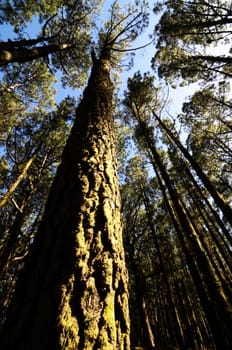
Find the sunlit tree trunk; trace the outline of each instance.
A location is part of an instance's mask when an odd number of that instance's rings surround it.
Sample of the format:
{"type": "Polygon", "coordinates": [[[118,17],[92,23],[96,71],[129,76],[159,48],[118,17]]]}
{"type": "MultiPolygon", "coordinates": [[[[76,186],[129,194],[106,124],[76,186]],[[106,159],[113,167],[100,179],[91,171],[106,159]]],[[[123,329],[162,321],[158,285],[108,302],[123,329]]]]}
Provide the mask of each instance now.
{"type": "Polygon", "coordinates": [[[70,49],[71,45],[72,44],[65,43],[61,44],[48,45],[40,46],[36,46],[33,48],[29,48],[29,49],[24,47],[16,48],[1,49],[1,45],[0,48],[0,66],[5,66],[9,64],[9,63],[18,62],[22,63],[30,61],[37,59],[41,57],[48,57],[48,55],[53,53],[55,52],[59,52],[65,50],[70,49]]]}
{"type": "Polygon", "coordinates": [[[76,112],[76,120],[64,151],[61,162],[46,205],[44,216],[24,269],[17,285],[15,294],[2,335],[1,349],[45,350],[60,349],[81,350],[96,349],[109,350],[114,349],[129,350],[129,316],[127,294],[127,273],[125,268],[120,213],[120,203],[117,176],[112,110],[112,96],[113,88],[109,75],[109,56],[102,54],[101,58],[94,62],[90,78],[82,100],[76,112]]]}
{"type": "Polygon", "coordinates": [[[6,205],[10,198],[13,193],[27,174],[28,171],[35,159],[37,155],[35,151],[34,154],[31,156],[23,167],[22,171],[21,172],[16,179],[12,185],[11,183],[11,185],[7,191],[3,196],[0,201],[0,208],[1,208],[5,205],[6,205]]]}
{"type": "Polygon", "coordinates": [[[232,224],[232,210],[228,203],[224,200],[223,196],[218,192],[214,185],[206,175],[203,171],[199,165],[188,151],[182,144],[178,139],[166,126],[159,117],[159,116],[154,113],[155,118],[157,119],[161,126],[167,133],[170,138],[176,145],[178,147],[185,157],[189,162],[196,173],[214,200],[217,206],[218,206],[229,223],[232,224]]]}
{"type": "MultiPolygon", "coordinates": [[[[189,214],[177,192],[171,183],[170,178],[155,147],[146,124],[138,116],[137,119],[143,136],[148,148],[151,153],[151,159],[154,169],[158,168],[170,196],[170,201],[166,198],[166,202],[169,207],[169,213],[172,217],[173,223],[177,232],[190,270],[198,292],[201,299],[202,305],[207,316],[213,335],[216,346],[221,346],[227,348],[231,341],[231,333],[229,324],[231,324],[232,316],[231,311],[229,308],[229,301],[215,272],[209,262],[205,254],[202,243],[189,218],[189,214]],[[183,232],[186,234],[184,239],[183,232]],[[217,327],[219,323],[221,327],[217,327]]],[[[162,192],[165,197],[165,190],[163,187],[162,192]]]]}

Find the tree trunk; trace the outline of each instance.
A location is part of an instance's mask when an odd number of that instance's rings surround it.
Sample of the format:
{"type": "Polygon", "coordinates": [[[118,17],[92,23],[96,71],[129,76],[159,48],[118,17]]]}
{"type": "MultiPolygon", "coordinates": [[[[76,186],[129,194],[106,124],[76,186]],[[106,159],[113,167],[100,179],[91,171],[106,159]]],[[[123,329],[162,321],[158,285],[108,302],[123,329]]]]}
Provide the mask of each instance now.
{"type": "Polygon", "coordinates": [[[18,237],[22,235],[21,229],[23,222],[25,218],[25,212],[24,210],[20,211],[18,210],[15,217],[12,225],[9,231],[7,239],[5,241],[1,250],[0,271],[0,279],[2,279],[7,272],[9,268],[10,263],[17,247],[18,247],[19,241],[18,237]]]}
{"type": "MultiPolygon", "coordinates": [[[[182,162],[181,166],[183,170],[183,168],[187,175],[190,179],[194,186],[195,191],[199,194],[200,198],[198,198],[196,202],[201,203],[202,203],[202,199],[204,204],[205,205],[202,205],[207,216],[209,221],[210,222],[214,221],[209,215],[207,210],[205,209],[208,208],[209,210],[219,227],[216,229],[218,235],[222,241],[226,249],[230,252],[230,245],[232,245],[232,238],[230,234],[230,232],[225,226],[219,215],[203,192],[197,181],[195,179],[191,172],[188,168],[186,163],[182,162]],[[220,230],[222,230],[222,234],[220,234],[220,230]],[[225,241],[228,240],[228,242],[225,241]]],[[[189,189],[189,185],[187,181],[186,181],[185,185],[186,189],[189,189]]]]}
{"type": "Polygon", "coordinates": [[[56,52],[58,52],[69,49],[73,46],[72,45],[67,43],[62,43],[64,44],[37,46],[33,48],[23,48],[25,47],[6,49],[8,50],[1,50],[0,48],[0,66],[5,66],[10,63],[17,62],[23,63],[26,62],[42,57],[46,57],[50,54],[56,52]]]}
{"type": "Polygon", "coordinates": [[[18,176],[14,183],[12,184],[8,190],[3,196],[0,201],[0,208],[4,207],[7,203],[13,193],[27,174],[28,171],[35,159],[37,154],[35,151],[34,154],[28,159],[26,163],[23,167],[22,171],[18,176]]]}
{"type": "MultiPolygon", "coordinates": [[[[190,270],[200,297],[212,331],[215,343],[218,347],[221,346],[227,349],[232,339],[230,327],[232,316],[229,304],[221,284],[211,267],[203,249],[201,242],[189,218],[188,213],[182,201],[177,192],[171,183],[170,178],[154,145],[145,123],[138,117],[137,119],[147,145],[151,153],[154,169],[158,168],[170,195],[172,204],[169,205],[167,197],[164,201],[168,204],[169,212],[181,243],[190,270]],[[204,280],[204,284],[202,282],[201,274],[204,280]],[[185,234],[185,240],[183,236],[183,231],[185,234]],[[173,208],[175,212],[171,212],[173,208]]],[[[162,183],[159,182],[161,187],[162,192],[165,198],[165,188],[162,189],[162,183]]]]}
{"type": "Polygon", "coordinates": [[[226,202],[222,196],[217,190],[213,184],[202,170],[198,163],[195,160],[188,151],[182,144],[167,127],[158,116],[153,112],[154,115],[156,119],[157,119],[161,126],[167,133],[170,138],[180,150],[185,157],[191,165],[194,170],[214,200],[215,204],[219,207],[227,221],[232,225],[232,210],[228,203],[226,202]]]}
{"type": "Polygon", "coordinates": [[[109,75],[109,57],[102,57],[94,62],[90,78],[82,100],[77,110],[76,120],[64,151],[61,162],[46,205],[44,216],[21,277],[19,279],[15,294],[2,335],[1,349],[35,350],[70,349],[68,350],[112,349],[129,350],[129,315],[127,295],[127,272],[125,267],[120,214],[120,203],[117,176],[112,110],[112,96],[113,88],[109,75]]]}
{"type": "MultiPolygon", "coordinates": [[[[174,345],[181,349],[185,349],[183,329],[182,330],[181,326],[178,313],[174,303],[173,300],[170,284],[168,278],[165,267],[165,263],[163,259],[156,233],[154,229],[154,225],[152,221],[153,215],[145,189],[141,185],[141,190],[148,221],[150,230],[151,230],[154,243],[157,252],[156,252],[158,257],[163,279],[167,295],[167,299],[169,307],[169,314],[171,314],[172,318],[172,327],[174,330],[175,338],[174,343],[179,343],[174,345]]],[[[156,170],[154,168],[157,178],[159,175],[156,170]]]]}
{"type": "Polygon", "coordinates": [[[135,326],[136,334],[132,334],[135,344],[132,345],[138,345],[147,350],[155,349],[156,346],[155,341],[155,336],[153,333],[151,324],[148,312],[144,295],[144,290],[146,282],[144,277],[143,272],[139,265],[136,261],[134,255],[134,247],[129,247],[129,255],[131,270],[135,278],[134,292],[135,298],[134,311],[131,306],[132,318],[138,320],[133,322],[135,326]]]}

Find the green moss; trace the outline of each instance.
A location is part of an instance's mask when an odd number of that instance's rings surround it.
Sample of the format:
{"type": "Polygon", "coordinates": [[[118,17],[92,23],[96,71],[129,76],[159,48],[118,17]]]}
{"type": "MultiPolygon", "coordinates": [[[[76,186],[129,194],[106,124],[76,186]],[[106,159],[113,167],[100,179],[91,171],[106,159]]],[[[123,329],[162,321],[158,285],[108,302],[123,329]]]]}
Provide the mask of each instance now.
{"type": "Polygon", "coordinates": [[[103,258],[102,269],[103,271],[104,285],[108,286],[111,290],[112,284],[112,277],[113,271],[112,258],[109,258],[107,255],[109,254],[105,254],[105,256],[103,258]]]}
{"type": "Polygon", "coordinates": [[[104,311],[102,316],[104,320],[104,326],[101,333],[104,344],[116,344],[116,332],[115,311],[115,307],[114,309],[115,301],[115,292],[111,290],[108,294],[105,299],[104,311]]]}
{"type": "Polygon", "coordinates": [[[112,296],[108,302],[104,309],[103,316],[104,320],[105,320],[107,325],[111,325],[111,328],[114,328],[115,321],[114,308],[114,297],[112,296]]]}
{"type": "Polygon", "coordinates": [[[77,320],[72,314],[72,311],[70,305],[70,298],[71,300],[74,284],[74,274],[69,279],[67,284],[61,286],[61,298],[60,313],[58,321],[58,325],[60,330],[60,341],[61,347],[68,350],[72,350],[78,347],[79,338],[78,336],[79,328],[77,320]]]}
{"type": "Polygon", "coordinates": [[[81,188],[83,192],[84,193],[88,193],[89,189],[89,181],[87,176],[83,175],[81,178],[81,188]]]}
{"type": "Polygon", "coordinates": [[[92,319],[92,320],[86,323],[85,323],[84,338],[85,342],[84,349],[89,350],[87,349],[92,350],[95,342],[98,336],[99,330],[99,324],[97,319],[92,319]]]}

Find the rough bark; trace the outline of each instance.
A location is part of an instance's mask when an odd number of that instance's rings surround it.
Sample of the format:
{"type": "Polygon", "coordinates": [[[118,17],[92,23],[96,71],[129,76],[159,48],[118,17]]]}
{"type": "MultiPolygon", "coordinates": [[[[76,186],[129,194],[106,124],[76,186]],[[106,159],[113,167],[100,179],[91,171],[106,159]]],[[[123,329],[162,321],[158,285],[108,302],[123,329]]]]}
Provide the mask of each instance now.
{"type": "Polygon", "coordinates": [[[41,226],[37,235],[30,255],[18,284],[13,302],[2,334],[1,349],[48,350],[54,349],[85,350],[96,349],[109,350],[114,349],[129,350],[129,316],[127,294],[127,273],[125,268],[120,215],[120,205],[115,154],[112,109],[111,105],[113,88],[109,75],[109,61],[107,57],[102,57],[94,63],[89,81],[82,100],[77,110],[75,123],[62,156],[62,161],[50,192],[41,226]]]}

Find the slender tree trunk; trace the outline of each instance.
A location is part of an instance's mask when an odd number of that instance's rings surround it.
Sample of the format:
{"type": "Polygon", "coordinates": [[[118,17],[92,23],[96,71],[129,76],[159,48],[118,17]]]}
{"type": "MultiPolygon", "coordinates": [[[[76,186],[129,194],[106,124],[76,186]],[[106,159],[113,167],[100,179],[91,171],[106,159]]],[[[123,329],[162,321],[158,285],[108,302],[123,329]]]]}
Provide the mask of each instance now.
{"type": "Polygon", "coordinates": [[[137,338],[139,341],[137,345],[142,345],[145,349],[150,350],[155,349],[156,344],[155,343],[155,337],[153,333],[147,309],[146,302],[144,297],[144,293],[145,279],[143,273],[134,259],[134,254],[130,250],[130,262],[131,268],[136,279],[136,282],[134,290],[136,301],[138,317],[140,321],[137,326],[137,330],[139,330],[139,334],[136,334],[137,338]]]}
{"type": "MultiPolygon", "coordinates": [[[[200,217],[202,221],[201,228],[198,224],[196,219],[195,221],[195,227],[199,226],[198,231],[201,237],[202,241],[204,241],[208,256],[212,258],[220,267],[225,274],[231,273],[232,269],[231,257],[226,255],[225,249],[226,245],[224,240],[221,242],[218,236],[218,229],[212,219],[208,214],[208,213],[203,206],[199,199],[193,191],[192,192],[188,189],[189,193],[191,206],[196,210],[194,216],[196,218],[200,217]],[[204,227],[207,228],[207,235],[204,234],[204,227]],[[213,250],[213,256],[211,253],[213,250]]],[[[221,271],[219,274],[222,279],[225,277],[221,275],[221,271]]]]}
{"type": "Polygon", "coordinates": [[[179,349],[185,349],[184,341],[184,337],[183,330],[181,326],[178,313],[173,301],[173,299],[171,289],[166,271],[165,266],[157,237],[156,238],[156,233],[154,229],[154,226],[152,222],[152,217],[153,217],[148,198],[145,190],[142,186],[141,190],[147,215],[147,217],[149,224],[150,229],[152,233],[155,246],[157,253],[164,282],[167,295],[168,304],[170,308],[170,313],[172,313],[172,326],[174,330],[175,338],[175,342],[179,343],[174,345],[178,345],[179,349]]]}
{"type": "Polygon", "coordinates": [[[147,308],[147,306],[144,298],[143,296],[141,301],[142,303],[143,318],[144,316],[146,330],[147,334],[148,340],[147,348],[150,350],[155,349],[156,343],[155,345],[155,340],[151,325],[151,324],[148,313],[147,308]]]}
{"type": "MultiPolygon", "coordinates": [[[[5,316],[9,306],[14,291],[17,278],[20,269],[23,264],[24,259],[28,252],[28,248],[31,240],[34,236],[35,228],[38,227],[38,222],[40,221],[43,208],[43,206],[39,206],[41,207],[36,209],[38,210],[37,215],[33,223],[32,227],[25,237],[24,235],[21,240],[14,242],[14,248],[11,247],[10,254],[15,255],[13,256],[8,256],[8,259],[10,259],[10,263],[6,263],[3,268],[6,271],[2,271],[1,274],[0,279],[4,280],[4,284],[3,284],[0,296],[0,312],[1,318],[0,320],[1,324],[4,322],[5,316]],[[20,249],[20,256],[15,256],[16,246],[20,249]],[[3,272],[5,274],[3,277],[3,272]]],[[[24,218],[20,216],[21,212],[19,212],[19,218],[16,217],[12,226],[15,234],[15,228],[18,228],[17,233],[20,230],[22,222],[24,218]]],[[[4,263],[4,250],[1,254],[1,258],[4,263]]],[[[12,238],[15,239],[15,237],[12,238]]]]}
{"type": "Polygon", "coordinates": [[[12,257],[14,254],[18,244],[19,243],[18,238],[21,234],[21,228],[25,217],[25,213],[22,209],[22,211],[17,211],[14,221],[10,229],[8,234],[9,236],[4,243],[4,247],[1,250],[0,271],[0,279],[3,278],[3,277],[8,270],[12,257]]]}
{"type": "Polygon", "coordinates": [[[15,181],[10,187],[8,190],[3,196],[0,202],[0,208],[1,208],[6,205],[11,196],[21,182],[25,177],[29,169],[34,161],[36,157],[36,153],[38,152],[35,152],[28,160],[24,166],[21,173],[20,173],[15,181]]]}
{"type": "MultiPolygon", "coordinates": [[[[220,229],[220,230],[217,227],[217,232],[223,242],[224,246],[229,252],[230,250],[229,246],[232,245],[232,238],[230,234],[230,232],[225,226],[219,215],[203,192],[197,181],[195,179],[188,167],[186,163],[182,161],[181,166],[187,174],[194,186],[195,191],[199,194],[200,198],[199,200],[197,201],[201,203],[203,199],[204,205],[204,210],[207,214],[208,215],[208,211],[205,209],[208,208],[210,213],[212,214],[220,229]],[[222,230],[223,231],[220,235],[219,231],[222,230]],[[227,242],[225,241],[225,237],[229,241],[227,242]]],[[[186,183],[185,185],[187,190],[188,188],[189,190],[189,185],[186,183]]],[[[210,222],[212,219],[209,215],[208,217],[210,222]]]]}
{"type": "Polygon", "coordinates": [[[36,350],[68,349],[73,350],[112,350],[116,349],[129,350],[129,315],[127,295],[127,272],[125,267],[120,212],[120,203],[117,176],[112,110],[112,95],[113,89],[109,74],[109,56],[102,57],[94,63],[89,81],[82,100],[77,110],[75,123],[62,156],[62,161],[60,165],[47,202],[43,219],[33,245],[32,250],[18,283],[15,294],[2,335],[1,349],[36,350]]]}
{"type": "MultiPolygon", "coordinates": [[[[214,342],[218,347],[218,349],[223,349],[224,346],[226,350],[229,343],[227,339],[222,338],[222,334],[224,334],[224,329],[219,329],[218,324],[220,323],[215,319],[219,317],[214,310],[214,306],[218,307],[213,298],[212,299],[209,297],[207,289],[202,280],[201,274],[199,272],[199,266],[197,266],[196,260],[193,253],[191,247],[190,250],[184,239],[182,230],[188,234],[181,226],[179,220],[177,221],[176,215],[173,209],[173,206],[165,193],[165,189],[161,182],[159,181],[164,198],[170,216],[178,236],[184,254],[192,277],[201,302],[203,308],[206,316],[211,328],[213,335],[214,342]],[[211,300],[214,300],[212,305],[211,300]]],[[[228,322],[224,322],[223,328],[228,326],[226,326],[228,322]]],[[[219,318],[222,322],[222,312],[219,318]]],[[[228,332],[226,330],[225,334],[228,332]]]]}
{"type": "Polygon", "coordinates": [[[199,178],[202,182],[214,200],[218,207],[222,212],[224,216],[231,225],[232,225],[232,210],[228,203],[225,201],[221,194],[219,194],[215,187],[211,182],[209,179],[195,160],[188,151],[167,127],[158,116],[154,113],[153,113],[155,117],[158,121],[163,129],[167,132],[168,135],[171,139],[177,146],[189,162],[194,170],[195,170],[199,178]]]}
{"type": "MultiPolygon", "coordinates": [[[[0,272],[0,280],[7,271],[11,263],[13,257],[17,248],[22,244],[21,241],[25,241],[26,235],[22,233],[21,229],[24,222],[27,216],[27,213],[30,201],[39,184],[42,173],[48,154],[46,154],[43,158],[41,165],[37,172],[36,180],[33,181],[33,185],[27,183],[25,188],[22,191],[23,195],[20,204],[12,199],[13,202],[17,210],[14,220],[7,234],[1,249],[0,272]],[[29,187],[29,189],[25,189],[29,187]]],[[[9,191],[5,195],[5,200],[8,194],[8,199],[10,198],[11,192],[15,190],[19,186],[21,181],[25,178],[27,172],[35,159],[39,147],[31,158],[27,162],[14,184],[10,187],[9,191]]],[[[42,210],[37,207],[36,209],[38,214],[42,210]]],[[[25,255],[28,248],[28,243],[25,247],[25,255]]],[[[28,240],[29,242],[31,234],[29,234],[28,240]]],[[[36,224],[37,220],[36,218],[35,222],[36,224]]]]}
{"type": "MultiPolygon", "coordinates": [[[[172,185],[168,174],[154,145],[144,122],[138,117],[138,121],[145,140],[153,158],[152,160],[155,170],[156,166],[159,170],[167,188],[172,202],[173,208],[171,206],[168,201],[167,196],[165,201],[168,205],[169,211],[176,229],[190,269],[205,311],[212,330],[215,342],[219,349],[227,349],[232,339],[230,327],[232,316],[227,300],[220,282],[211,267],[202,248],[202,245],[196,232],[189,219],[188,214],[174,187],[172,185]],[[182,232],[185,232],[186,238],[183,238],[182,232]],[[202,274],[204,281],[202,279],[201,274],[202,274]]],[[[164,195],[165,197],[165,189],[161,188],[164,195]]],[[[162,188],[162,183],[159,181],[160,184],[162,188]]]]}

